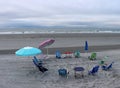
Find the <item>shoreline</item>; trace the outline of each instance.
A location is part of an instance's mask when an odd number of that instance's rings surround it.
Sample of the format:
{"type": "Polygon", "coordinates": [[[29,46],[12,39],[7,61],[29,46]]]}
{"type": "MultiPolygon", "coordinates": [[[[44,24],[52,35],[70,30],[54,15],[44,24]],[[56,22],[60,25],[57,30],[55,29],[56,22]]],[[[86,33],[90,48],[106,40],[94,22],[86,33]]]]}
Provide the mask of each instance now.
{"type": "MultiPolygon", "coordinates": [[[[79,49],[80,53],[85,53],[84,47],[82,45],[81,47],[77,46],[75,47],[60,47],[48,48],[49,52],[49,54],[52,54],[53,56],[58,49],[63,55],[65,53],[63,52],[69,51],[74,53],[77,49],[78,51],[79,49]]],[[[102,46],[89,46],[89,50],[86,52],[99,52],[104,51],[115,50],[119,50],[120,49],[120,45],[106,45],[102,46]]],[[[3,54],[15,54],[15,51],[19,50],[17,49],[7,49],[3,50],[0,50],[0,55],[3,54]]],[[[47,52],[47,49],[45,48],[43,49],[41,49],[44,54],[48,53],[47,52]]]]}

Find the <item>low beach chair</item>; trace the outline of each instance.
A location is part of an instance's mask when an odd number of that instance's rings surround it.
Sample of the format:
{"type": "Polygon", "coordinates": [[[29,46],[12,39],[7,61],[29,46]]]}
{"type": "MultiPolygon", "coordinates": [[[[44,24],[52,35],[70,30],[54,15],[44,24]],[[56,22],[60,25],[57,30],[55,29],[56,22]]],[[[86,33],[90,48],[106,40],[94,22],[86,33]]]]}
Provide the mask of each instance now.
{"type": "Polygon", "coordinates": [[[93,67],[93,69],[87,73],[90,75],[94,75],[98,72],[99,68],[98,64],[97,66],[93,67]]]}
{"type": "Polygon", "coordinates": [[[61,52],[60,51],[56,51],[56,58],[61,59],[61,52]]]}
{"type": "Polygon", "coordinates": [[[87,58],[91,60],[96,60],[96,58],[97,54],[94,52],[91,54],[92,55],[87,58]]]}
{"type": "Polygon", "coordinates": [[[103,60],[99,61],[99,65],[101,65],[101,66],[105,64],[105,62],[106,61],[103,60]]]}
{"type": "Polygon", "coordinates": [[[62,68],[64,69],[59,69],[58,71],[59,75],[63,77],[67,77],[69,73],[67,70],[68,69],[66,69],[62,68]]]}
{"type": "Polygon", "coordinates": [[[74,69],[74,76],[75,78],[80,77],[84,77],[84,70],[86,70],[82,67],[74,67],[73,71],[74,69]]]}
{"type": "Polygon", "coordinates": [[[111,63],[111,64],[107,66],[103,65],[102,67],[103,68],[101,69],[106,71],[111,69],[114,62],[111,63]]]}
{"type": "Polygon", "coordinates": [[[80,52],[79,51],[75,51],[74,55],[76,59],[77,58],[80,58],[80,52]]]}
{"type": "Polygon", "coordinates": [[[104,65],[105,65],[108,58],[108,56],[106,56],[101,60],[99,61],[99,65],[103,66],[104,65]]]}
{"type": "Polygon", "coordinates": [[[43,61],[39,59],[38,60],[36,56],[34,56],[34,59],[37,63],[38,61],[38,64],[42,66],[43,65],[43,61]]]}
{"type": "Polygon", "coordinates": [[[41,65],[43,64],[41,64],[37,61],[39,60],[33,59],[33,63],[34,63],[37,68],[38,66],[39,71],[41,71],[43,73],[49,70],[41,65]]]}

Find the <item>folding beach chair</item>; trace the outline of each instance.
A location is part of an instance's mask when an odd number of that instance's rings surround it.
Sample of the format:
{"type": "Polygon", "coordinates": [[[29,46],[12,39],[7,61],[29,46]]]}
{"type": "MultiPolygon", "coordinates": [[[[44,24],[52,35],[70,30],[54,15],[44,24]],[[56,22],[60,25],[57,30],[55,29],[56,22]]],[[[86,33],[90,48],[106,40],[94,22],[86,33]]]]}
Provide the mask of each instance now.
{"type": "Polygon", "coordinates": [[[101,66],[105,64],[105,62],[106,61],[103,60],[99,61],[99,65],[101,65],[101,66]]]}
{"type": "Polygon", "coordinates": [[[33,59],[33,63],[34,63],[37,68],[38,66],[39,71],[41,71],[43,73],[47,71],[48,71],[48,69],[42,66],[38,61],[39,60],[33,59]]]}
{"type": "Polygon", "coordinates": [[[87,57],[91,60],[96,60],[96,57],[97,55],[94,51],[91,55],[92,56],[87,57]]]}
{"type": "Polygon", "coordinates": [[[104,65],[105,65],[108,58],[108,56],[105,56],[100,62],[99,60],[99,65],[103,66],[104,65]]]}
{"type": "Polygon", "coordinates": [[[76,59],[77,58],[80,58],[80,52],[79,51],[75,51],[74,55],[76,59]]]}
{"type": "Polygon", "coordinates": [[[73,71],[74,69],[74,76],[75,78],[80,77],[84,77],[84,73],[83,73],[85,69],[82,67],[74,67],[73,71]]]}
{"type": "Polygon", "coordinates": [[[34,60],[40,65],[42,66],[43,65],[43,61],[39,59],[38,60],[36,56],[34,56],[34,60]]]}
{"type": "Polygon", "coordinates": [[[97,66],[93,67],[91,71],[88,72],[89,75],[94,75],[98,72],[99,68],[98,64],[97,66]]]}
{"type": "Polygon", "coordinates": [[[68,77],[66,76],[70,73],[67,71],[67,69],[62,68],[64,69],[59,69],[58,71],[59,75],[63,77],[68,77]]]}
{"type": "Polygon", "coordinates": [[[111,64],[107,66],[103,65],[102,67],[103,68],[101,69],[106,71],[111,69],[114,62],[111,63],[111,64]]]}
{"type": "Polygon", "coordinates": [[[60,59],[61,57],[61,52],[60,51],[56,51],[56,58],[60,59]]]}

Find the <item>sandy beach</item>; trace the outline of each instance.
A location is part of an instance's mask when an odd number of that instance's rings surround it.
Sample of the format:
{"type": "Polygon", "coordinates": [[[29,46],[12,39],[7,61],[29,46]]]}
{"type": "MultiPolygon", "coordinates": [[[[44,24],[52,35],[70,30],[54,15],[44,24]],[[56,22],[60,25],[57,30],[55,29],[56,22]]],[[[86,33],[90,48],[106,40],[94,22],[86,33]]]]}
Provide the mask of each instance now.
{"type": "Polygon", "coordinates": [[[49,72],[44,73],[44,74],[40,72],[39,71],[35,66],[32,61],[32,58],[34,57],[20,57],[13,55],[15,54],[0,55],[0,87],[3,88],[39,88],[74,88],[72,87],[77,88],[119,88],[120,86],[120,68],[119,70],[120,62],[120,58],[119,60],[120,55],[120,53],[119,55],[120,50],[113,50],[111,51],[107,51],[97,52],[97,60],[93,61],[88,60],[87,55],[91,55],[89,53],[86,55],[85,53],[81,53],[81,58],[75,58],[57,59],[53,56],[55,55],[49,57],[49,59],[45,59],[44,62],[47,63],[43,65],[50,70],[47,71],[49,72]],[[109,71],[104,71],[100,68],[98,72],[95,76],[89,76],[88,74],[88,70],[90,70],[93,66],[97,65],[100,60],[106,55],[110,57],[109,58],[107,61],[108,64],[114,61],[113,68],[109,71]],[[76,78],[75,80],[73,68],[76,66],[81,66],[85,68],[84,75],[85,75],[84,78],[76,78]],[[58,69],[62,67],[63,68],[67,68],[69,72],[68,78],[65,78],[58,75],[58,69]]]}
{"type": "MultiPolygon", "coordinates": [[[[0,35],[0,42],[1,40],[0,47],[0,88],[51,88],[120,88],[120,67],[119,69],[120,63],[120,39],[120,34],[118,33],[80,33],[82,34],[77,33],[75,34],[30,34],[24,35],[26,34],[12,35],[0,35]],[[42,60],[45,62],[44,66],[49,69],[48,70],[45,74],[41,73],[35,66],[32,61],[33,57],[20,57],[15,55],[14,52],[18,49],[25,46],[31,46],[38,47],[39,44],[44,40],[51,38],[55,39],[55,41],[52,45],[48,47],[49,49],[49,57],[50,58],[42,60]],[[102,60],[106,55],[108,58],[106,61],[107,64],[109,64],[113,61],[114,61],[113,68],[109,71],[103,71],[100,66],[100,68],[98,72],[95,76],[89,75],[88,74],[88,70],[91,70],[93,66],[98,65],[100,60],[102,60]],[[66,51],[70,51],[74,52],[76,50],[80,50],[81,54],[80,58],[71,57],[73,58],[57,59],[55,57],[55,52],[56,50],[60,50],[63,54],[66,51]],[[81,66],[85,69],[83,78],[75,78],[74,76],[74,72],[73,68],[77,66],[81,66]],[[61,68],[66,68],[69,72],[68,78],[65,78],[58,75],[58,69],[61,68]],[[97,54],[97,59],[93,61],[89,61],[88,57],[91,53],[92,52],[96,52],[97,54]],[[87,40],[89,44],[89,49],[88,53],[84,53],[84,42],[87,40]]],[[[46,54],[46,49],[42,49],[44,54],[46,54]]],[[[38,58],[41,56],[37,56],[38,58]]]]}

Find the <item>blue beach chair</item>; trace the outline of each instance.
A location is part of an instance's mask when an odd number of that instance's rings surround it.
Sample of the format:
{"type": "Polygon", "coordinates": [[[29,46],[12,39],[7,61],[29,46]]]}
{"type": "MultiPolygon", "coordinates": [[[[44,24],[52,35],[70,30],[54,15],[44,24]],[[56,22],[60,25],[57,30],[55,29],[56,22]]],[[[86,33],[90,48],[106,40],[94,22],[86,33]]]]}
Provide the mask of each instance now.
{"type": "Polygon", "coordinates": [[[56,58],[61,59],[61,52],[60,51],[56,51],[56,58]]]}
{"type": "Polygon", "coordinates": [[[34,57],[33,62],[35,65],[39,70],[40,71],[43,73],[47,71],[48,71],[48,69],[42,66],[43,65],[39,63],[37,59],[36,60],[34,57]]]}
{"type": "Polygon", "coordinates": [[[99,68],[98,64],[97,66],[93,67],[93,69],[87,73],[90,75],[94,75],[98,72],[99,68]]]}
{"type": "Polygon", "coordinates": [[[67,69],[66,69],[62,68],[64,69],[59,69],[58,72],[60,76],[67,77],[67,76],[69,72],[68,73],[67,69]]]}
{"type": "Polygon", "coordinates": [[[111,69],[114,62],[111,63],[111,64],[107,66],[103,65],[102,67],[103,68],[101,69],[106,71],[111,69]]]}
{"type": "Polygon", "coordinates": [[[43,65],[43,61],[39,59],[38,60],[36,56],[34,56],[34,60],[40,65],[42,66],[43,65]]]}

